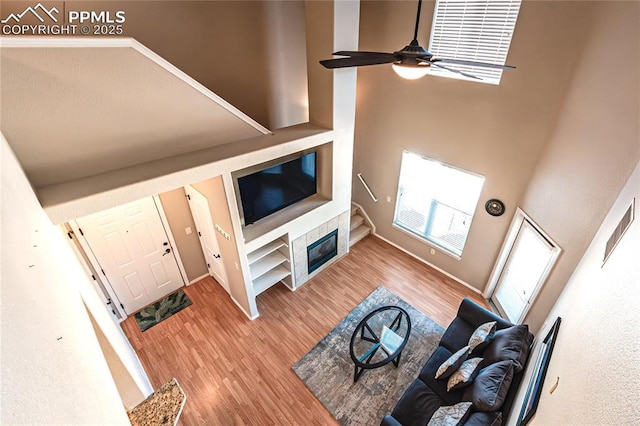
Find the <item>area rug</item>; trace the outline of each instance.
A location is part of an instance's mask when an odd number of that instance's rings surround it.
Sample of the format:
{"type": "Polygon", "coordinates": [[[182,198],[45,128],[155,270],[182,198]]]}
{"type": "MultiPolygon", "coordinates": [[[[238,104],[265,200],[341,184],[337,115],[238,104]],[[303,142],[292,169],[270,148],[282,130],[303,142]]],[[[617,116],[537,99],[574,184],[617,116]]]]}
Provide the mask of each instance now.
{"type": "Polygon", "coordinates": [[[141,331],[143,332],[192,304],[192,303],[183,290],[179,290],[153,304],[148,306],[135,314],[136,321],[141,331]]]}
{"type": "Polygon", "coordinates": [[[398,400],[409,385],[416,378],[425,362],[436,347],[444,331],[442,327],[385,287],[380,286],[367,297],[353,310],[326,336],[298,361],[293,365],[292,369],[335,418],[343,425],[378,425],[385,414],[390,413],[398,400]],[[350,357],[349,350],[350,339],[357,325],[371,310],[386,305],[396,305],[405,309],[411,319],[411,334],[402,354],[399,367],[395,368],[392,363],[379,368],[365,371],[358,381],[354,383],[354,365],[350,357]]]}

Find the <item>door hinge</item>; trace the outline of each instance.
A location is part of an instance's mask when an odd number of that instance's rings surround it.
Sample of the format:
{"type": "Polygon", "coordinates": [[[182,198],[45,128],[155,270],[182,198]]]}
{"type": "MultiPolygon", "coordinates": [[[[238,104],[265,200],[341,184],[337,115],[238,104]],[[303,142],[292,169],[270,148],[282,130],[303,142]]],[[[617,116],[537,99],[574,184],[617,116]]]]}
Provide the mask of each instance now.
{"type": "Polygon", "coordinates": [[[102,268],[101,270],[102,274],[106,276],[106,274],[104,270],[102,268]]]}
{"type": "Polygon", "coordinates": [[[207,267],[210,268],[211,268],[211,266],[208,262],[207,264],[207,267]]]}
{"type": "Polygon", "coordinates": [[[124,310],[125,309],[122,303],[120,303],[121,308],[124,310]]]}
{"type": "Polygon", "coordinates": [[[79,231],[82,236],[84,236],[84,234],[81,228],[78,228],[79,231]]]}
{"type": "Polygon", "coordinates": [[[198,234],[201,238],[202,235],[200,231],[198,231],[198,234]]]}
{"type": "Polygon", "coordinates": [[[185,195],[187,196],[188,200],[192,200],[191,199],[189,194],[185,195]]]}
{"type": "Polygon", "coordinates": [[[94,277],[96,276],[92,274],[91,277],[94,281],[97,281],[96,277],[94,277]]]}
{"type": "Polygon", "coordinates": [[[67,234],[69,238],[69,239],[73,239],[73,231],[69,231],[67,234]]]}

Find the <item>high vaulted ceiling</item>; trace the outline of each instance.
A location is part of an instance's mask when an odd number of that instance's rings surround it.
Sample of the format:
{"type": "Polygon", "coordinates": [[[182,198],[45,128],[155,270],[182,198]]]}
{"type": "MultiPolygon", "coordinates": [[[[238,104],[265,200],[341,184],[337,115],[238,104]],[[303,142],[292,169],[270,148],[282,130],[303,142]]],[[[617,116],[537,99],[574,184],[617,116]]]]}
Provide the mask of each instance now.
{"type": "Polygon", "coordinates": [[[0,127],[34,187],[42,187],[69,181],[269,133],[265,128],[133,39],[98,39],[84,40],[57,38],[5,38],[0,41],[0,83],[2,88],[0,103],[0,127]]]}

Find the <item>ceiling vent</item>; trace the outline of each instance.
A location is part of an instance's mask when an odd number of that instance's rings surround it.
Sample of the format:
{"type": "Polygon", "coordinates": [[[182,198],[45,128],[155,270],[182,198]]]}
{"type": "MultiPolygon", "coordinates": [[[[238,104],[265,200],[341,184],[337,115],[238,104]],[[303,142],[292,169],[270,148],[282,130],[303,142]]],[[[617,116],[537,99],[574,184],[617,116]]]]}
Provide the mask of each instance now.
{"type": "Polygon", "coordinates": [[[605,252],[603,261],[603,265],[604,265],[622,237],[634,219],[634,215],[635,197],[631,204],[619,222],[606,244],[605,252]]]}

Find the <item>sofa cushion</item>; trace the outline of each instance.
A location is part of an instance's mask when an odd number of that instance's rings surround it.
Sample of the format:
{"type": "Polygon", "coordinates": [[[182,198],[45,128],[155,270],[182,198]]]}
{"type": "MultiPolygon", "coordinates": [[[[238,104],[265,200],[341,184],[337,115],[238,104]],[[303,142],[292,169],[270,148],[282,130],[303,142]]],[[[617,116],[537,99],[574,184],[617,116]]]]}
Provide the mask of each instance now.
{"type": "Polygon", "coordinates": [[[489,344],[493,337],[496,330],[497,321],[490,321],[478,326],[469,339],[468,346],[471,348],[471,352],[475,354],[479,353],[489,344]]]}
{"type": "Polygon", "coordinates": [[[450,376],[447,385],[447,390],[448,392],[468,386],[473,381],[480,369],[480,365],[483,360],[483,358],[476,357],[465,361],[456,372],[450,376]]]}
{"type": "Polygon", "coordinates": [[[441,407],[434,413],[427,426],[458,426],[463,424],[470,413],[470,409],[472,405],[470,402],[461,402],[451,406],[445,406],[441,407]]]}
{"type": "Polygon", "coordinates": [[[443,346],[453,353],[463,347],[468,345],[469,338],[477,327],[472,325],[457,316],[445,331],[445,332],[439,343],[440,346],[443,346]]]}
{"type": "Polygon", "coordinates": [[[420,379],[416,379],[405,392],[396,405],[391,415],[403,426],[410,426],[417,425],[422,426],[426,425],[431,417],[440,406],[447,404],[420,379]]]}
{"type": "Polygon", "coordinates": [[[463,400],[472,402],[476,411],[494,411],[498,410],[502,407],[513,378],[514,370],[514,363],[510,360],[506,360],[487,366],[480,371],[474,381],[466,389],[463,398],[463,400]]]}
{"type": "Polygon", "coordinates": [[[527,360],[530,348],[532,337],[529,333],[527,325],[516,325],[505,329],[496,331],[492,340],[482,353],[484,360],[483,367],[500,361],[509,360],[513,361],[516,373],[522,370],[527,360]]]}
{"type": "Polygon", "coordinates": [[[451,392],[447,392],[447,380],[439,380],[435,379],[435,374],[437,370],[453,353],[441,345],[436,349],[427,361],[418,377],[425,383],[441,398],[445,401],[445,405],[452,405],[462,400],[464,389],[456,390],[451,392]]]}
{"type": "Polygon", "coordinates": [[[495,412],[475,412],[471,414],[464,424],[464,426],[502,426],[502,414],[499,410],[495,412]]]}
{"type": "Polygon", "coordinates": [[[452,355],[444,362],[440,366],[436,372],[435,377],[437,379],[443,379],[448,377],[452,375],[461,365],[467,359],[470,352],[470,346],[466,346],[452,355]]]}

